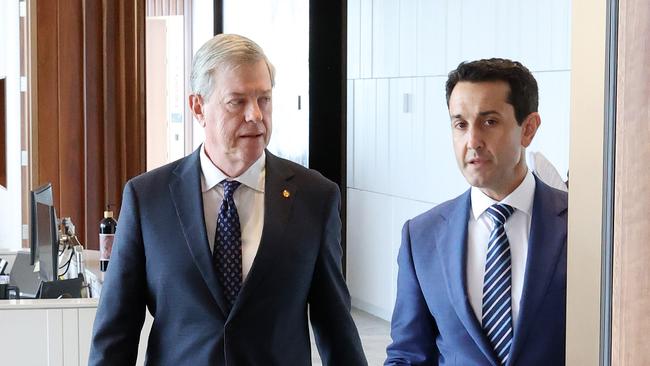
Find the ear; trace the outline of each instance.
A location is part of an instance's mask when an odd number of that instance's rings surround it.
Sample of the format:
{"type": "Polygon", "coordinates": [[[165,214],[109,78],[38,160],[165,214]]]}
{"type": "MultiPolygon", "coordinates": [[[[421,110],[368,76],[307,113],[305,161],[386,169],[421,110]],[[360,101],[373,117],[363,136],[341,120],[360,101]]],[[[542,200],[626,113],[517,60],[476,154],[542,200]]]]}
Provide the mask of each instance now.
{"type": "Polygon", "coordinates": [[[205,127],[204,109],[203,104],[203,99],[201,95],[197,94],[189,94],[189,106],[192,113],[201,126],[205,127]]]}
{"type": "Polygon", "coordinates": [[[527,147],[531,144],[536,132],[539,127],[541,123],[541,119],[539,113],[533,112],[527,116],[521,126],[522,129],[521,144],[523,147],[527,147]]]}

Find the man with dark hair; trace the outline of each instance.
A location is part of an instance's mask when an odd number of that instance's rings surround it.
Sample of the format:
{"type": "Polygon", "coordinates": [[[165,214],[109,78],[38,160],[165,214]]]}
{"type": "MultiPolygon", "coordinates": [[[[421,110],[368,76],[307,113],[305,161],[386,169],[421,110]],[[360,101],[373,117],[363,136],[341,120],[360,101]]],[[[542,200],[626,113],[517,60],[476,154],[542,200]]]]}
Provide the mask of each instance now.
{"type": "Polygon", "coordinates": [[[565,361],[566,254],[567,193],[549,187],[532,175],[526,166],[525,151],[532,141],[540,124],[537,83],[529,70],[518,62],[502,59],[489,59],[462,63],[450,73],[446,86],[446,95],[451,121],[453,143],[458,165],[471,188],[462,195],[439,205],[405,223],[398,260],[399,266],[397,299],[392,320],[392,344],[388,346],[386,365],[562,365],[565,361]]]}

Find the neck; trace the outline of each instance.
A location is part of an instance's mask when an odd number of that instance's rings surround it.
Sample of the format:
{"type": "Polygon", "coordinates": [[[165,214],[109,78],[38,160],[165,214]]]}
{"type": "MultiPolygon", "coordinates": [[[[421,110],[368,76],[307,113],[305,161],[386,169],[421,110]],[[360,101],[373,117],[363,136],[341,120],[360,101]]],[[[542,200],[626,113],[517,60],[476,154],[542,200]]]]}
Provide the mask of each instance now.
{"type": "Polygon", "coordinates": [[[217,154],[212,154],[206,149],[205,151],[208,158],[212,163],[216,167],[227,176],[231,178],[239,177],[241,175],[253,165],[257,159],[249,162],[233,157],[227,154],[223,155],[217,154]]]}
{"type": "Polygon", "coordinates": [[[498,189],[478,188],[485,194],[489,197],[497,201],[501,201],[515,190],[523,181],[527,173],[527,168],[525,164],[517,168],[516,167],[515,178],[508,184],[503,186],[498,189]]]}

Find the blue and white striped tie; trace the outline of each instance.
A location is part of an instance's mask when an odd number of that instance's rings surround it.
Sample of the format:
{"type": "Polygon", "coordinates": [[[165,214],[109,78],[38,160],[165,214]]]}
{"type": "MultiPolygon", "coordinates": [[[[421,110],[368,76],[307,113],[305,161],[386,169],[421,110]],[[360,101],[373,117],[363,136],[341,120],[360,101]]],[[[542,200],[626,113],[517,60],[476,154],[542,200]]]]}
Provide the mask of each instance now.
{"type": "Polygon", "coordinates": [[[513,330],[511,306],[511,257],[510,248],[504,225],[509,216],[516,210],[512,207],[505,204],[498,203],[489,207],[486,212],[492,220],[494,225],[489,238],[484,278],[482,308],[482,326],[494,350],[501,365],[505,365],[508,359],[513,336],[513,330]]]}

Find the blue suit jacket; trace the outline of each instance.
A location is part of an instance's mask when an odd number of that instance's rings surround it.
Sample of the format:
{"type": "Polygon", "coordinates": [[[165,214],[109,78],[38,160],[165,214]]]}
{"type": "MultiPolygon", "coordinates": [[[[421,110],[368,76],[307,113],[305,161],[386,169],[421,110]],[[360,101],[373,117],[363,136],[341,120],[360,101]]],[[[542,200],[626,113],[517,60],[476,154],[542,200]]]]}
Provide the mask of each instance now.
{"type": "MultiPolygon", "coordinates": [[[[397,298],[393,316],[391,334],[394,342],[388,346],[386,365],[498,365],[494,352],[472,309],[467,295],[466,276],[467,229],[470,212],[470,194],[468,190],[462,195],[406,222],[403,229],[402,243],[398,259],[399,267],[397,298]]],[[[519,317],[514,329],[514,337],[508,365],[563,365],[565,361],[566,248],[567,222],[567,194],[550,187],[536,179],[528,252],[519,317]]]]}
{"type": "Polygon", "coordinates": [[[339,213],[340,193],[336,185],[319,174],[266,152],[265,220],[259,249],[250,272],[230,313],[215,271],[205,227],[201,192],[199,150],[190,156],[135,178],[125,186],[117,233],[95,320],[89,365],[127,365],[135,363],[139,336],[147,307],[155,319],[148,340],[146,363],[153,365],[312,365],[307,315],[307,308],[324,365],[366,365],[357,330],[350,315],[350,297],[341,272],[340,221],[339,213]],[[288,198],[282,194],[285,189],[291,193],[288,198]]]}

